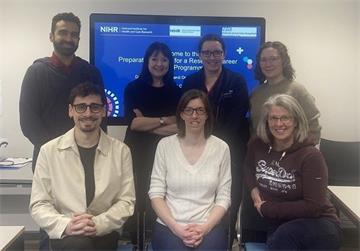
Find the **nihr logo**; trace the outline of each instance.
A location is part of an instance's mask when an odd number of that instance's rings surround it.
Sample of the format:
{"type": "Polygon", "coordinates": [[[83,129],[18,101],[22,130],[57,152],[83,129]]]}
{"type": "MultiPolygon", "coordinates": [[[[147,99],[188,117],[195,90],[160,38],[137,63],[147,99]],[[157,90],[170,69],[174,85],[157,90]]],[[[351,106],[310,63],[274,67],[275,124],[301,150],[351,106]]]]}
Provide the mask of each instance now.
{"type": "Polygon", "coordinates": [[[100,26],[100,32],[104,32],[115,33],[119,32],[119,28],[115,26],[100,26]]]}

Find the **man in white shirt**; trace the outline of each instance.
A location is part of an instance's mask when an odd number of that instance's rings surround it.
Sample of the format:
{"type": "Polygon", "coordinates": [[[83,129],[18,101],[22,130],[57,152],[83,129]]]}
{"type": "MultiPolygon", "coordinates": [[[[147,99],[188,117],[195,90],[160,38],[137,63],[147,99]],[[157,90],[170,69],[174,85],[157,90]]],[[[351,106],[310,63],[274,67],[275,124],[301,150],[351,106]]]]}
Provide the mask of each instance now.
{"type": "Polygon", "coordinates": [[[47,232],[49,236],[52,250],[117,250],[118,230],[122,227],[128,217],[133,214],[135,199],[134,185],[132,169],[132,161],[129,148],[121,142],[106,135],[100,128],[101,121],[106,115],[106,100],[102,88],[89,83],[83,83],[74,88],[71,92],[69,100],[69,115],[75,122],[75,127],[63,135],[47,143],[41,147],[34,174],[30,204],[29,208],[32,216],[39,226],[47,232]]]}

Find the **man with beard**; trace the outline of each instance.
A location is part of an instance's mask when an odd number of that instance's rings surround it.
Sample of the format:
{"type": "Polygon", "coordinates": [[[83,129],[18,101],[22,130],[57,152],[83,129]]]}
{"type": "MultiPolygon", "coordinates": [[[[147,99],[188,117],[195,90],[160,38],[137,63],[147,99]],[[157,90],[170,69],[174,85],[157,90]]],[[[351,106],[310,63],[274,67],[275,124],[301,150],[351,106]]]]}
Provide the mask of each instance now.
{"type": "Polygon", "coordinates": [[[74,122],[75,126],[64,134],[50,141],[42,146],[38,158],[33,179],[30,203],[30,213],[37,224],[49,234],[51,246],[51,250],[116,250],[119,236],[117,230],[121,228],[128,217],[133,214],[135,201],[135,194],[131,155],[128,147],[123,143],[106,135],[100,128],[101,121],[106,115],[106,99],[102,87],[87,83],[82,83],[74,88],[70,93],[68,109],[68,115],[74,122]]]}
{"type": "MultiPolygon", "coordinates": [[[[38,59],[29,67],[24,77],[21,90],[19,106],[20,110],[20,123],[23,134],[29,139],[34,146],[32,168],[35,169],[36,161],[41,145],[61,135],[73,127],[73,121],[67,116],[68,99],[70,91],[73,87],[84,81],[89,81],[98,85],[103,86],[100,73],[96,68],[74,54],[78,47],[81,24],[79,18],[72,13],[59,13],[53,17],[51,27],[50,40],[53,44],[54,50],[52,56],[38,59]]],[[[40,250],[48,250],[48,239],[46,234],[41,229],[40,234],[40,250]]],[[[106,131],[106,123],[103,122],[102,126],[106,131]]]]}
{"type": "Polygon", "coordinates": [[[54,50],[52,56],[38,59],[29,67],[23,80],[20,97],[20,123],[23,134],[29,139],[34,146],[33,159],[33,170],[34,170],[38,153],[41,146],[48,141],[64,133],[73,127],[73,122],[67,115],[67,100],[71,89],[80,83],[87,81],[103,86],[101,76],[98,70],[87,62],[74,54],[78,47],[81,24],[79,18],[72,13],[59,13],[53,17],[51,27],[50,40],[53,44],[54,50]]]}

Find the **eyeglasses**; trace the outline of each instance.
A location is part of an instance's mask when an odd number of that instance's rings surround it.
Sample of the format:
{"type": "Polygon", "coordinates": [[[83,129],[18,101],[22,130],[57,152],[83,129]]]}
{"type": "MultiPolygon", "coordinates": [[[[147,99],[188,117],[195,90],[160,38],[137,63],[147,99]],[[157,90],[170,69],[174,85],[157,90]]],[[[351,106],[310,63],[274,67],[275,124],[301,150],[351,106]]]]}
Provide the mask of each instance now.
{"type": "Polygon", "coordinates": [[[266,57],[260,58],[260,63],[263,64],[268,63],[272,64],[277,63],[277,61],[281,58],[278,56],[272,56],[274,57],[264,58],[266,57]]]}
{"type": "Polygon", "coordinates": [[[221,50],[216,50],[212,51],[208,50],[203,50],[199,53],[201,53],[201,55],[207,58],[210,58],[212,54],[215,58],[218,58],[222,56],[224,52],[221,50]]]}
{"type": "Polygon", "coordinates": [[[183,113],[189,116],[193,115],[193,114],[195,111],[197,115],[202,115],[206,114],[206,109],[204,107],[200,107],[196,108],[186,107],[183,111],[183,113]]]}
{"type": "Polygon", "coordinates": [[[77,113],[82,113],[86,112],[87,108],[89,107],[91,112],[96,113],[98,113],[102,111],[104,106],[103,104],[93,103],[92,103],[89,105],[88,105],[84,103],[79,103],[81,104],[74,104],[72,105],[77,113]]]}
{"type": "Polygon", "coordinates": [[[288,124],[293,121],[293,117],[289,116],[282,116],[280,117],[272,116],[268,118],[268,121],[273,124],[277,123],[280,119],[280,122],[287,124],[288,124]]]}

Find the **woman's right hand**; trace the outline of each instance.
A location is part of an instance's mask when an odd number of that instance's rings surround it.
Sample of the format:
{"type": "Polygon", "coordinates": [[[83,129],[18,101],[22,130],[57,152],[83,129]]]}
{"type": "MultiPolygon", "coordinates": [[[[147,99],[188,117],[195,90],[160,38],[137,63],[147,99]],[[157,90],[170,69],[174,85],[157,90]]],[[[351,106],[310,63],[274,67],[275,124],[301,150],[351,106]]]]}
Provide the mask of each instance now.
{"type": "Polygon", "coordinates": [[[200,244],[205,236],[210,230],[207,225],[206,223],[202,224],[189,224],[187,225],[187,229],[191,234],[191,238],[182,242],[189,247],[195,248],[200,245],[200,244]]]}
{"type": "Polygon", "coordinates": [[[261,210],[261,205],[266,201],[263,201],[260,195],[260,192],[258,188],[256,187],[251,190],[251,197],[253,201],[254,205],[254,206],[257,210],[259,214],[263,217],[261,210]]]}

